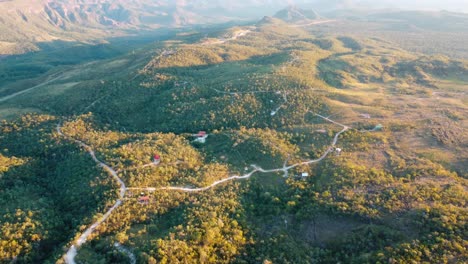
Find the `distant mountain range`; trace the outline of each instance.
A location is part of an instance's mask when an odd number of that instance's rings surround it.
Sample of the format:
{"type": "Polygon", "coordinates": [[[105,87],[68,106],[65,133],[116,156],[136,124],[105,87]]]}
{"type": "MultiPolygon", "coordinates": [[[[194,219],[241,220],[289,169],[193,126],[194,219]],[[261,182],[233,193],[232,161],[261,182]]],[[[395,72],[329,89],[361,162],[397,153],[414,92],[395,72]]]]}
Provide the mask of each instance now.
{"type": "Polygon", "coordinates": [[[249,19],[271,14],[291,2],[286,0],[247,0],[233,1],[211,0],[72,0],[0,0],[0,54],[18,53],[36,49],[36,43],[56,40],[73,41],[96,40],[111,36],[125,34],[133,30],[149,30],[161,27],[176,27],[188,25],[224,22],[232,20],[249,19]]]}
{"type": "MultiPolygon", "coordinates": [[[[94,42],[102,40],[109,37],[126,35],[137,32],[165,27],[176,27],[244,20],[252,20],[276,13],[275,17],[288,22],[297,22],[303,20],[317,19],[319,15],[313,10],[326,11],[325,16],[336,17],[348,17],[363,16],[362,9],[350,11],[350,8],[358,8],[368,1],[332,0],[241,0],[234,1],[216,0],[33,0],[0,0],[0,55],[21,53],[39,49],[38,44],[42,42],[61,41],[94,42]],[[330,10],[345,10],[349,11],[331,13],[330,10]],[[286,6],[290,7],[277,12],[286,6]]],[[[396,15],[400,19],[412,19],[412,14],[396,15]]],[[[464,27],[465,23],[458,23],[460,19],[456,18],[457,24],[464,27]]]]}

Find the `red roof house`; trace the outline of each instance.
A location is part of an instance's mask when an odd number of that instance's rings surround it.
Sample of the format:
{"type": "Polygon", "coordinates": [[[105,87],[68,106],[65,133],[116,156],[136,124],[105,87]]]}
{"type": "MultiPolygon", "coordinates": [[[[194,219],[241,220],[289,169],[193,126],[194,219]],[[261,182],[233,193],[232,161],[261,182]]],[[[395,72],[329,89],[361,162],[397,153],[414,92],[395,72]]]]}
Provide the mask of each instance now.
{"type": "Polygon", "coordinates": [[[208,134],[207,133],[206,131],[199,131],[198,134],[195,135],[198,137],[204,137],[208,134]]]}
{"type": "Polygon", "coordinates": [[[143,203],[149,203],[150,197],[148,196],[142,196],[144,197],[139,197],[138,200],[138,202],[143,203]]]}
{"type": "Polygon", "coordinates": [[[161,159],[160,155],[156,154],[153,156],[153,163],[157,165],[160,163],[161,159]]]}

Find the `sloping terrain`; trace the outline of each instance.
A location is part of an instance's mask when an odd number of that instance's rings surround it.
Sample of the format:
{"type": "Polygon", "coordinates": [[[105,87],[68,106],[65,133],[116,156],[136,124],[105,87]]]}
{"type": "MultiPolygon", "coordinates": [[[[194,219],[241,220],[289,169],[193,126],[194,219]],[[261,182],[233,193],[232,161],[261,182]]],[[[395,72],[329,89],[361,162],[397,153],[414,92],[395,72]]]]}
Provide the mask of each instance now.
{"type": "Polygon", "coordinates": [[[83,42],[98,42],[106,38],[125,35],[133,35],[163,27],[177,27],[226,22],[236,20],[254,19],[263,14],[275,11],[281,7],[286,6],[288,1],[284,0],[268,1],[256,1],[246,0],[233,2],[197,0],[193,1],[171,0],[78,0],[39,0],[35,1],[25,0],[0,1],[0,54],[18,54],[41,49],[41,43],[48,43],[56,41],[83,42]]]}
{"type": "Polygon", "coordinates": [[[468,14],[464,13],[458,13],[445,11],[435,12],[413,11],[395,11],[393,12],[377,12],[369,15],[368,18],[372,20],[381,21],[389,21],[400,24],[402,26],[414,26],[416,29],[442,31],[450,31],[454,32],[461,31],[465,31],[468,25],[468,14]]]}
{"type": "Polygon", "coordinates": [[[441,54],[449,56],[453,58],[468,58],[468,49],[466,44],[468,40],[468,15],[465,13],[459,13],[443,11],[436,12],[422,11],[400,11],[396,10],[392,11],[385,10],[375,11],[351,10],[343,10],[326,13],[325,16],[336,20],[334,23],[324,24],[311,29],[316,34],[322,34],[329,36],[351,35],[359,37],[372,37],[379,40],[387,41],[395,47],[402,48],[413,52],[424,53],[431,55],[437,55],[441,54]]]}
{"type": "Polygon", "coordinates": [[[209,21],[192,12],[188,11],[169,1],[146,1],[142,0],[124,1],[107,1],[103,0],[89,1],[57,1],[42,0],[33,2],[24,0],[16,0],[12,1],[0,2],[0,50],[1,54],[19,53],[33,49],[37,49],[37,44],[41,42],[62,41],[97,41],[107,37],[117,36],[131,33],[135,30],[149,30],[164,26],[179,26],[189,24],[203,23],[209,21]]]}
{"type": "Polygon", "coordinates": [[[318,19],[319,15],[315,12],[311,10],[306,10],[299,8],[295,6],[289,6],[289,7],[280,11],[276,13],[274,17],[283,20],[287,22],[291,22],[293,23],[303,21],[318,19]]]}
{"type": "Polygon", "coordinates": [[[140,263],[344,263],[412,262],[466,263],[467,171],[467,61],[409,52],[383,40],[349,34],[332,35],[314,34],[318,25],[300,27],[275,18],[266,18],[258,23],[247,26],[179,34],[150,46],[113,57],[62,68],[28,81],[31,86],[9,84],[1,90],[0,116],[9,120],[0,124],[0,184],[2,191],[0,201],[0,261],[31,263],[128,263],[133,257],[140,263]],[[199,139],[199,131],[206,131],[205,143],[199,139]],[[37,87],[12,97],[11,93],[37,87]]]}

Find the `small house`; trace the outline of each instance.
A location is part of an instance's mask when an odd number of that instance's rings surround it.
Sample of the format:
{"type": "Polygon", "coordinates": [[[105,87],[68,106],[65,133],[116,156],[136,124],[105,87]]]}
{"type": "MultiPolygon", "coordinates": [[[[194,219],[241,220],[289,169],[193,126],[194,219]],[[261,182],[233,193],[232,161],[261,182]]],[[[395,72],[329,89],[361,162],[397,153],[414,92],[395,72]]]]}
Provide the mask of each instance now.
{"type": "Polygon", "coordinates": [[[195,142],[204,143],[206,143],[206,138],[207,140],[208,135],[206,131],[200,131],[196,134],[192,136],[196,137],[195,142]]]}
{"type": "Polygon", "coordinates": [[[194,136],[198,137],[198,138],[207,136],[207,132],[205,131],[200,131],[194,136]]]}
{"type": "Polygon", "coordinates": [[[149,204],[150,198],[149,196],[143,196],[138,198],[138,202],[142,204],[149,204]]]}
{"type": "Polygon", "coordinates": [[[301,174],[301,177],[304,178],[309,177],[309,173],[305,173],[305,172],[301,174]]]}
{"type": "Polygon", "coordinates": [[[160,155],[156,154],[153,156],[153,163],[157,165],[160,163],[161,159],[160,155]]]}
{"type": "Polygon", "coordinates": [[[370,119],[371,118],[370,114],[361,114],[360,116],[366,119],[370,119]]]}
{"type": "Polygon", "coordinates": [[[335,150],[337,155],[340,155],[342,151],[342,149],[340,148],[336,148],[335,150]]]}

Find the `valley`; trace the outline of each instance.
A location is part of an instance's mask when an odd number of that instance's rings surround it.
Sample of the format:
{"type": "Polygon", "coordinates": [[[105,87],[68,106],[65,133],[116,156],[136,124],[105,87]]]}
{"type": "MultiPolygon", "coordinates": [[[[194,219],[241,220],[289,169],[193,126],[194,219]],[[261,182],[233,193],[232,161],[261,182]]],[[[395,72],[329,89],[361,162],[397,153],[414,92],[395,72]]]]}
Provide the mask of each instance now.
{"type": "Polygon", "coordinates": [[[454,47],[446,56],[413,49],[413,44],[398,43],[379,27],[389,24],[372,21],[367,24],[369,31],[358,32],[357,26],[364,22],[333,17],[325,19],[317,13],[290,7],[271,17],[248,23],[174,29],[129,43],[125,38],[103,45],[78,45],[3,58],[0,65],[0,136],[0,263],[183,263],[462,263],[466,261],[466,232],[468,173],[468,106],[468,67],[463,47],[454,47]]]}

